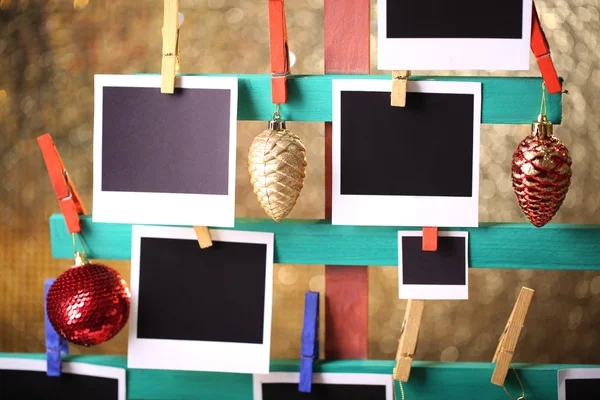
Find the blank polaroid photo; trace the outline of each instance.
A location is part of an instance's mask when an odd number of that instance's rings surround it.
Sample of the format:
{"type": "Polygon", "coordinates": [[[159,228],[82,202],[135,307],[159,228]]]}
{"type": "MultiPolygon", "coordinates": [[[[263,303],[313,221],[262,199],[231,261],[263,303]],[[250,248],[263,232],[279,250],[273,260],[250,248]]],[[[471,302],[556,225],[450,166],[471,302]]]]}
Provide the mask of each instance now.
{"type": "Polygon", "coordinates": [[[558,370],[558,400],[589,400],[599,398],[600,390],[600,368],[576,368],[572,369],[558,370]]]}
{"type": "Polygon", "coordinates": [[[235,210],[235,181],[238,86],[236,77],[207,77],[189,76],[177,77],[174,95],[160,93],[161,77],[157,75],[96,75],[94,99],[94,149],[93,222],[175,225],[192,225],[233,227],[235,210]]]}
{"type": "Polygon", "coordinates": [[[529,62],[532,15],[532,0],[504,0],[500,2],[473,0],[421,0],[417,1],[395,0],[378,0],[378,69],[383,70],[529,70],[529,62]]]}
{"type": "Polygon", "coordinates": [[[254,373],[269,373],[272,305],[273,254],[274,235],[270,233],[216,230],[210,230],[213,246],[201,250],[193,228],[149,226],[134,226],[132,232],[131,290],[132,295],[128,350],[128,368],[254,373]]]}
{"type": "Polygon", "coordinates": [[[407,107],[394,107],[390,105],[392,80],[357,79],[349,80],[333,80],[333,120],[332,143],[333,176],[332,223],[340,225],[409,226],[473,227],[478,225],[481,95],[481,83],[420,81],[408,82],[407,107]]]}
{"type": "Polygon", "coordinates": [[[266,375],[253,375],[253,382],[254,400],[278,400],[282,399],[289,400],[320,400],[324,399],[333,400],[393,400],[393,382],[390,374],[347,373],[314,373],[311,393],[298,392],[299,373],[277,372],[266,375]]]}
{"type": "Polygon", "coordinates": [[[398,231],[398,237],[399,269],[398,273],[399,281],[399,299],[437,300],[447,300],[468,299],[468,232],[456,232],[442,231],[438,232],[438,251],[422,251],[422,231],[398,231]]]}
{"type": "Polygon", "coordinates": [[[62,372],[60,377],[50,377],[46,375],[46,360],[25,359],[17,358],[0,358],[0,399],[34,399],[57,400],[126,400],[126,370],[121,368],[101,366],[75,362],[62,362],[62,372]]]}

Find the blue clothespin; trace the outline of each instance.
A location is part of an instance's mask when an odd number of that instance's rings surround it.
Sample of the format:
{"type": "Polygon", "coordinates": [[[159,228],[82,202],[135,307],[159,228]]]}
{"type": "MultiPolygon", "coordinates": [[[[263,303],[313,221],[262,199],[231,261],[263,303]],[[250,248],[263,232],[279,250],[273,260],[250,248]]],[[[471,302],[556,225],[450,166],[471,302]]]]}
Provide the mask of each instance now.
{"type": "Polygon", "coordinates": [[[300,363],[300,369],[299,392],[311,392],[313,368],[314,362],[319,356],[319,337],[318,333],[319,323],[319,292],[307,292],[305,296],[305,303],[304,320],[302,334],[301,354],[300,363]]]}
{"type": "Polygon", "coordinates": [[[57,377],[61,375],[61,354],[69,354],[68,345],[67,341],[63,338],[55,331],[48,318],[46,305],[47,303],[47,297],[49,290],[55,279],[47,279],[44,284],[44,305],[45,327],[46,358],[47,362],[47,375],[50,376],[57,377]]]}

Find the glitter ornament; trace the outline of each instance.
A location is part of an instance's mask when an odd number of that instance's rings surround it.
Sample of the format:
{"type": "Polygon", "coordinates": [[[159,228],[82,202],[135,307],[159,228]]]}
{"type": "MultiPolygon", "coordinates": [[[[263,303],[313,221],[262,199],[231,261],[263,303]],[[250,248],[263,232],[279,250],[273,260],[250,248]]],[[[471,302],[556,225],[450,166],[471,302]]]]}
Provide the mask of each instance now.
{"type": "Polygon", "coordinates": [[[284,219],[290,212],[294,206],[303,187],[307,164],[306,157],[306,149],[298,136],[287,130],[285,123],[277,111],[273,116],[268,129],[256,136],[249,150],[248,165],[251,182],[254,192],[263,210],[273,219],[278,222],[284,219]]]}
{"type": "Polygon", "coordinates": [[[567,148],[561,141],[553,136],[553,124],[547,120],[546,114],[540,114],[539,119],[532,124],[532,133],[521,142],[513,153],[512,166],[512,176],[513,188],[517,197],[520,207],[531,223],[537,227],[541,227],[550,221],[559,209],[565,198],[569,188],[572,173],[571,168],[572,162],[567,148]]]}
{"type": "Polygon", "coordinates": [[[86,346],[92,346],[105,342],[117,334],[127,322],[130,309],[130,293],[126,283],[116,271],[103,265],[87,262],[84,255],[77,253],[76,264],[58,277],[49,290],[47,297],[47,310],[48,318],[57,333],[71,343],[86,346]]]}

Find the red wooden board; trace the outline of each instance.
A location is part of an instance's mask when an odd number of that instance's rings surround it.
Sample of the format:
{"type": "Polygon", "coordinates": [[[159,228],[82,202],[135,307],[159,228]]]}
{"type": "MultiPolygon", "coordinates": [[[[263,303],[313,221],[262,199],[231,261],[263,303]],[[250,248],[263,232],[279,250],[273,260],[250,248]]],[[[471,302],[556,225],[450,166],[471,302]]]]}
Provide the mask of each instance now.
{"type": "Polygon", "coordinates": [[[368,274],[367,267],[343,266],[326,266],[325,273],[326,284],[325,289],[325,318],[326,322],[325,341],[325,359],[367,359],[368,347],[368,274]]]}
{"type": "MultiPolygon", "coordinates": [[[[366,359],[368,354],[368,280],[367,267],[325,266],[325,319],[326,323],[325,336],[325,359],[366,359]]],[[[370,70],[370,0],[324,0],[325,73],[348,74],[368,74],[370,70]]],[[[327,219],[331,219],[331,166],[331,123],[325,123],[325,177],[326,187],[325,214],[327,219]]]]}

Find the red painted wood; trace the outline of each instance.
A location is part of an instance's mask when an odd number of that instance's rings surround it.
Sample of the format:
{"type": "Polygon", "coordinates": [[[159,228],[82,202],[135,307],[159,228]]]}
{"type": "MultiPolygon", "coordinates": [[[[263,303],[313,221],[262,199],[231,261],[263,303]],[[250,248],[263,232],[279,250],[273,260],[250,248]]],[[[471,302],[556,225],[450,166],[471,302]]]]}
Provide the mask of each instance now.
{"type": "Polygon", "coordinates": [[[81,231],[79,214],[87,214],[80,197],[74,186],[55,145],[49,133],[47,133],[37,138],[48,172],[53,187],[67,226],[69,233],[76,233],[81,231]]]}
{"type": "MultiPolygon", "coordinates": [[[[325,337],[325,359],[366,359],[368,355],[368,280],[367,267],[329,266],[325,265],[325,318],[326,322],[325,337]]],[[[368,74],[370,69],[370,0],[324,0],[325,73],[368,74]]],[[[325,217],[331,219],[332,178],[331,124],[325,123],[325,180],[326,186],[325,217]]]]}
{"type": "Polygon", "coordinates": [[[325,32],[324,36],[325,68],[325,73],[352,74],[368,74],[370,67],[370,0],[324,0],[324,22],[325,32]]]}
{"type": "Polygon", "coordinates": [[[535,4],[533,4],[532,15],[532,23],[531,46],[532,51],[536,57],[540,70],[549,93],[550,94],[559,93],[562,89],[561,84],[551,58],[550,48],[540,22],[535,4]]]}
{"type": "Polygon", "coordinates": [[[288,98],[287,85],[287,76],[276,76],[271,78],[272,100],[273,104],[282,104],[286,103],[288,98]]]}
{"type": "Polygon", "coordinates": [[[422,244],[422,251],[437,251],[438,247],[438,227],[424,227],[422,233],[423,231],[422,244]]]}
{"type": "Polygon", "coordinates": [[[326,266],[325,273],[326,286],[325,299],[326,324],[325,339],[325,359],[366,359],[368,347],[368,267],[344,266],[326,266]]]}
{"type": "Polygon", "coordinates": [[[288,61],[287,34],[286,22],[284,4],[284,0],[269,0],[269,23],[270,45],[270,61],[271,73],[279,75],[272,78],[272,102],[275,104],[287,103],[287,89],[286,80],[283,75],[290,72],[288,61]]]}

